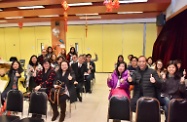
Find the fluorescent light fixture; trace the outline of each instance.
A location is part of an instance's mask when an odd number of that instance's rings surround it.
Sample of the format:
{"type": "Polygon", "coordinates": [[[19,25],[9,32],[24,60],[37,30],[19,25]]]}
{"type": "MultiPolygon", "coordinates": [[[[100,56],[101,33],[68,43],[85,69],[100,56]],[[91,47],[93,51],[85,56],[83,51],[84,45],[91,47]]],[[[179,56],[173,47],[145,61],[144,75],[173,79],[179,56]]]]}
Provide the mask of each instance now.
{"type": "Polygon", "coordinates": [[[4,23],[8,21],[5,20],[0,20],[0,23],[4,23]]]}
{"type": "Polygon", "coordinates": [[[87,2],[83,3],[77,3],[67,4],[70,6],[83,6],[94,5],[90,2],[85,3],[87,2]]]}
{"type": "Polygon", "coordinates": [[[33,9],[46,8],[43,6],[24,6],[22,7],[18,7],[18,9],[33,9]]]}
{"type": "Polygon", "coordinates": [[[91,16],[85,17],[87,16],[78,17],[81,19],[101,19],[101,16],[91,16]]]}
{"type": "Polygon", "coordinates": [[[0,12],[4,10],[0,9],[0,12]]]}
{"type": "Polygon", "coordinates": [[[5,19],[22,19],[24,17],[20,16],[16,16],[12,17],[5,17],[5,19]]]}
{"type": "Polygon", "coordinates": [[[121,0],[118,2],[123,3],[134,3],[143,2],[147,2],[149,0],[121,0]]]}
{"type": "Polygon", "coordinates": [[[55,17],[59,17],[59,15],[40,15],[37,17],[46,18],[55,17]]]}
{"type": "Polygon", "coordinates": [[[141,11],[136,11],[132,12],[119,12],[116,14],[140,14],[144,12],[141,11]]]}
{"type": "Polygon", "coordinates": [[[76,14],[76,16],[96,16],[100,14],[97,13],[86,13],[82,14],[76,14]]]}

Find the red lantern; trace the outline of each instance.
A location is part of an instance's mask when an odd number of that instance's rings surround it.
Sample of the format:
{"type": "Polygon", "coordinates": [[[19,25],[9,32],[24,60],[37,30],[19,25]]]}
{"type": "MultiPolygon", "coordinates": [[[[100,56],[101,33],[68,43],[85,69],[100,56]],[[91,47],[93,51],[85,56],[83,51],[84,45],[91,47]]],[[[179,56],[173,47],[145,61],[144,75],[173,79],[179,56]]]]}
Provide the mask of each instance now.
{"type": "Polygon", "coordinates": [[[18,25],[21,30],[23,26],[23,22],[19,22],[18,25]]]}
{"type": "Polygon", "coordinates": [[[68,11],[66,10],[70,7],[69,6],[66,0],[62,1],[61,5],[62,5],[65,11],[68,11]]]}

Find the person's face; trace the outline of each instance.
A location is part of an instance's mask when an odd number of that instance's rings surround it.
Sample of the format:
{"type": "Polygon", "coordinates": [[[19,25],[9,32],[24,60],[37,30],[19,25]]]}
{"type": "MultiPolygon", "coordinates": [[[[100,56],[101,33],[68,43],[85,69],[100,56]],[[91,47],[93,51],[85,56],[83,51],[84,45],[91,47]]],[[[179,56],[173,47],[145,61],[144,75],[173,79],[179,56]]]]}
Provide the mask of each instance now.
{"type": "Polygon", "coordinates": [[[57,61],[59,65],[63,60],[62,58],[59,58],[60,59],[57,61]]]}
{"type": "Polygon", "coordinates": [[[139,68],[142,70],[143,70],[147,67],[147,63],[145,57],[141,57],[140,59],[139,57],[138,64],[139,68]]]}
{"type": "Polygon", "coordinates": [[[148,64],[152,64],[152,59],[150,57],[148,60],[148,64]]]}
{"type": "Polygon", "coordinates": [[[78,56],[74,55],[72,57],[73,62],[76,62],[77,61],[77,57],[78,56]]]}
{"type": "Polygon", "coordinates": [[[118,68],[118,70],[121,74],[125,69],[125,65],[124,64],[120,64],[118,68]]]}
{"type": "Polygon", "coordinates": [[[181,63],[177,63],[178,70],[179,69],[181,68],[181,63]]]}
{"type": "Polygon", "coordinates": [[[133,66],[137,66],[137,61],[134,57],[134,59],[132,59],[131,64],[133,66]]]}
{"type": "Polygon", "coordinates": [[[128,57],[129,61],[132,57],[130,54],[128,57]]]}
{"type": "Polygon", "coordinates": [[[44,69],[47,70],[50,68],[50,63],[49,62],[45,62],[43,65],[44,69]]]}
{"type": "Polygon", "coordinates": [[[84,60],[84,57],[82,55],[81,58],[80,56],[78,60],[80,64],[83,64],[84,60]]]}
{"type": "Polygon", "coordinates": [[[122,62],[123,60],[123,58],[121,57],[119,57],[119,62],[122,62]]]}
{"type": "Polygon", "coordinates": [[[176,71],[176,67],[172,64],[173,65],[169,65],[167,68],[168,72],[170,75],[174,75],[176,71]]]}
{"type": "Polygon", "coordinates": [[[13,67],[14,70],[17,70],[19,68],[19,64],[16,62],[14,62],[13,67]]]}
{"type": "Polygon", "coordinates": [[[60,52],[63,54],[65,54],[65,50],[64,49],[60,52]]]}
{"type": "Polygon", "coordinates": [[[157,63],[157,69],[161,69],[163,67],[163,63],[159,61],[157,63]]]}
{"type": "Polygon", "coordinates": [[[37,58],[36,57],[32,57],[32,63],[36,64],[35,63],[37,62],[37,58]]]}
{"type": "Polygon", "coordinates": [[[71,50],[71,53],[74,53],[75,51],[73,47],[71,50]]]}
{"type": "Polygon", "coordinates": [[[47,55],[46,54],[46,50],[43,50],[42,53],[43,56],[47,55]]]}
{"type": "Polygon", "coordinates": [[[61,64],[61,68],[64,72],[65,71],[68,69],[68,64],[66,62],[62,62],[61,64]]]}
{"type": "Polygon", "coordinates": [[[50,54],[52,52],[52,48],[50,48],[48,50],[50,54]]]}
{"type": "Polygon", "coordinates": [[[92,61],[91,60],[91,56],[88,56],[87,59],[88,62],[92,61]]]}
{"type": "Polygon", "coordinates": [[[56,60],[56,56],[54,55],[52,55],[52,60],[56,61],[54,60],[56,60]]]}

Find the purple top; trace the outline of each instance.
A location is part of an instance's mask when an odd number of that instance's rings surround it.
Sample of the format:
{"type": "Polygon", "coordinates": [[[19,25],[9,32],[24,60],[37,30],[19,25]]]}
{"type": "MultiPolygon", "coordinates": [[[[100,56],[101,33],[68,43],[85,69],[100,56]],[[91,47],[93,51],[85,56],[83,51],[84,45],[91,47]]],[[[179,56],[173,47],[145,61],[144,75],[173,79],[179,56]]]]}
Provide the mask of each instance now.
{"type": "MultiPolygon", "coordinates": [[[[121,79],[124,79],[124,82],[122,83],[120,83],[120,87],[118,88],[124,89],[128,96],[129,98],[130,96],[129,87],[129,83],[127,82],[128,76],[128,70],[126,70],[122,75],[121,79]]],[[[115,70],[112,74],[112,79],[111,80],[107,80],[108,87],[112,89],[115,89],[117,85],[118,81],[118,75],[116,71],[115,70]]],[[[111,93],[110,91],[109,98],[111,97],[111,93]]]]}

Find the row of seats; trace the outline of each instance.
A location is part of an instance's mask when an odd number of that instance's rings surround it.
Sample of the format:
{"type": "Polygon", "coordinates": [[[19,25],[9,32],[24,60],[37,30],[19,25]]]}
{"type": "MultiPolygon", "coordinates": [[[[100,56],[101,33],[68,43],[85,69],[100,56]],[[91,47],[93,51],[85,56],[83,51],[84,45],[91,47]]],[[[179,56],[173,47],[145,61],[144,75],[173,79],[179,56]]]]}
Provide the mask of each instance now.
{"type": "MultiPolygon", "coordinates": [[[[142,97],[137,101],[136,118],[136,122],[161,122],[160,111],[160,104],[158,100],[154,98],[146,97],[142,97]]],[[[120,98],[114,97],[113,96],[110,100],[108,112],[108,117],[107,122],[109,122],[109,119],[120,120],[132,121],[132,113],[130,107],[130,101],[128,98],[124,97],[120,98]]],[[[168,121],[166,122],[187,122],[187,115],[186,117],[187,109],[187,100],[185,99],[172,99],[169,104],[168,121]]]]}
{"type": "MultiPolygon", "coordinates": [[[[45,115],[47,119],[47,104],[48,98],[46,93],[42,92],[33,92],[30,97],[30,99],[28,111],[28,116],[29,114],[29,113],[41,115],[45,115]]],[[[12,90],[10,91],[9,91],[7,96],[6,103],[6,111],[17,112],[21,112],[23,115],[23,95],[20,91],[16,90],[12,90]]],[[[19,116],[11,115],[1,115],[0,118],[0,122],[44,122],[44,120],[39,118],[35,118],[29,117],[21,119],[19,116]]]]}

